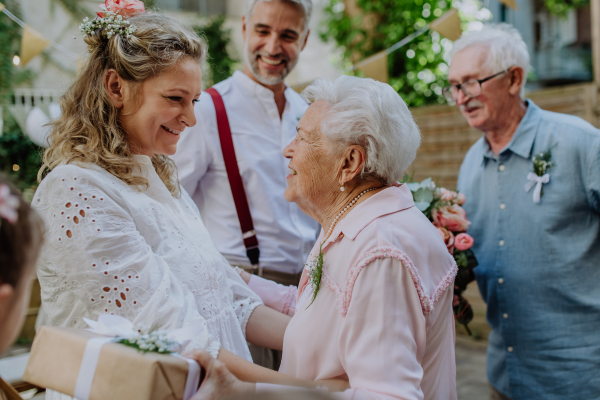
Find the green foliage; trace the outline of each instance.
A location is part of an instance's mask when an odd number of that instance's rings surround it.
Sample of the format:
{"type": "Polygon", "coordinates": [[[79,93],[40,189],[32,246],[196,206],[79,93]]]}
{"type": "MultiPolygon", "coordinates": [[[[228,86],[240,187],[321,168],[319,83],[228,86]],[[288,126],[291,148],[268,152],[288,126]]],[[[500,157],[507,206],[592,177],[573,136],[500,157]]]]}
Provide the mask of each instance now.
{"type": "MultiPolygon", "coordinates": [[[[17,74],[17,70],[12,62],[14,55],[18,54],[20,48],[21,28],[3,13],[0,13],[0,100],[0,104],[5,102],[10,95],[10,89],[14,83],[15,77],[17,74]]],[[[16,15],[19,16],[20,12],[20,7],[17,1],[13,0],[6,0],[3,4],[16,15]]]]}
{"type": "Polygon", "coordinates": [[[211,18],[206,24],[193,28],[197,33],[207,41],[209,52],[208,63],[210,67],[210,75],[206,80],[207,86],[211,86],[221,81],[230,77],[233,73],[235,69],[236,61],[229,56],[227,49],[231,41],[230,30],[224,28],[225,16],[221,15],[211,18]]]}
{"type": "MultiPolygon", "coordinates": [[[[327,21],[325,29],[321,34],[322,40],[332,40],[343,49],[345,61],[349,63],[358,61],[389,47],[423,27],[440,16],[451,7],[451,2],[444,0],[355,0],[361,11],[360,15],[352,18],[344,8],[344,0],[331,0],[326,9],[327,21]],[[374,27],[368,31],[365,27],[369,25],[374,27]]],[[[410,106],[445,102],[441,90],[445,83],[448,67],[443,58],[443,47],[452,43],[435,32],[430,31],[417,38],[407,45],[389,55],[388,59],[390,84],[410,106]]]]}
{"type": "Polygon", "coordinates": [[[36,145],[24,135],[14,119],[4,115],[4,124],[2,136],[0,136],[0,172],[10,177],[20,190],[26,194],[37,186],[37,174],[42,164],[42,148],[36,145]]]}
{"type": "MultiPolygon", "coordinates": [[[[41,163],[41,149],[30,141],[24,134],[16,122],[4,106],[2,114],[4,121],[3,130],[0,134],[0,171],[10,177],[20,189],[24,191],[26,196],[30,196],[37,181],[36,176],[41,163]]],[[[12,92],[13,85],[26,82],[32,78],[32,72],[14,66],[12,60],[14,56],[20,50],[21,28],[4,14],[0,14],[0,106],[5,105],[9,102],[12,92]]],[[[12,0],[5,0],[4,3],[9,10],[18,17],[20,17],[20,7],[18,1],[12,0]]]]}
{"type": "Polygon", "coordinates": [[[543,0],[550,13],[561,16],[566,16],[567,12],[572,9],[580,8],[588,5],[591,0],[543,0]]]}

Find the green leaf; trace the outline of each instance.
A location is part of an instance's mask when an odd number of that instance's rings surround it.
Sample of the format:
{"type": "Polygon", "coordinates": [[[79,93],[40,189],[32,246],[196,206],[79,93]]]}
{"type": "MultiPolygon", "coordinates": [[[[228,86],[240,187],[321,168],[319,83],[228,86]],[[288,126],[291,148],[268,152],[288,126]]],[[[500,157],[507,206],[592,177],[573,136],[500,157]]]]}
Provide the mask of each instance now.
{"type": "Polygon", "coordinates": [[[468,263],[468,260],[466,255],[463,251],[457,250],[455,250],[454,254],[454,258],[458,267],[463,268],[467,267],[468,263]]]}
{"type": "Polygon", "coordinates": [[[430,177],[421,182],[420,185],[421,188],[429,189],[432,182],[432,178],[430,177]]]}
{"type": "Polygon", "coordinates": [[[415,193],[414,191],[413,197],[416,203],[417,202],[423,202],[428,204],[429,205],[433,200],[433,194],[431,190],[430,189],[421,187],[415,193]]]}
{"type": "Polygon", "coordinates": [[[421,212],[425,212],[429,206],[430,204],[431,203],[421,202],[415,202],[415,205],[421,212]]]}
{"type": "Polygon", "coordinates": [[[412,183],[407,183],[408,188],[412,191],[410,192],[416,192],[420,187],[419,183],[415,182],[410,182],[412,183]]]}

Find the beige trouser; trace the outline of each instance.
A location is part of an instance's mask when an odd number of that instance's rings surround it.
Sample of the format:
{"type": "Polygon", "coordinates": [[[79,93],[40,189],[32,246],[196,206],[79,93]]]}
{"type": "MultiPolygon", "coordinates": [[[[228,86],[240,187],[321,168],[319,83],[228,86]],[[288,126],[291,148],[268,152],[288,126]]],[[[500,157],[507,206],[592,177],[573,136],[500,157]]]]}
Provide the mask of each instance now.
{"type": "MultiPolygon", "coordinates": [[[[254,363],[273,370],[278,370],[281,362],[282,352],[278,350],[269,349],[261,347],[248,343],[248,346],[254,363]]],[[[283,285],[290,286],[288,285],[298,286],[302,273],[290,274],[272,270],[263,269],[262,274],[262,278],[271,280],[283,285]]],[[[249,266],[239,265],[239,267],[251,273],[253,268],[249,266]]]]}
{"type": "Polygon", "coordinates": [[[488,383],[488,385],[490,389],[490,400],[511,400],[511,399],[502,393],[497,390],[494,386],[488,383]]]}

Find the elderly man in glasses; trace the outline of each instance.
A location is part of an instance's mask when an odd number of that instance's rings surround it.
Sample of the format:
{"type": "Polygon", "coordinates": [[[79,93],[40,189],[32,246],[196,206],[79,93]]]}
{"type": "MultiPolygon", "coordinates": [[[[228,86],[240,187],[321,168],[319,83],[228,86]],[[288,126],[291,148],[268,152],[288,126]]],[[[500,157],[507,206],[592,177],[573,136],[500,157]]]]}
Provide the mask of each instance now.
{"type": "Polygon", "coordinates": [[[524,87],[529,66],[529,53],[519,33],[509,25],[487,25],[480,31],[463,35],[453,46],[449,76],[450,86],[443,90],[449,101],[455,102],[470,125],[482,131],[484,135],[470,149],[461,166],[458,188],[468,198],[465,207],[471,223],[469,232],[475,239],[474,251],[480,264],[475,270],[480,292],[487,305],[487,319],[492,328],[489,338],[487,372],[493,399],[600,399],[600,131],[578,117],[544,111],[524,97],[524,87]]]}

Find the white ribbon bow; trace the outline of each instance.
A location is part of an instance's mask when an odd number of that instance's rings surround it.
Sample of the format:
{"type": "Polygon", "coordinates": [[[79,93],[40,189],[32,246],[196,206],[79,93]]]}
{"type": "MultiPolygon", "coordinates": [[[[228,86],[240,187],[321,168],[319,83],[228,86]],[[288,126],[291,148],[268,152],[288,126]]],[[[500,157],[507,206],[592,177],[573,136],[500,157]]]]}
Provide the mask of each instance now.
{"type": "Polygon", "coordinates": [[[526,183],[525,187],[525,191],[528,192],[534,185],[535,187],[533,195],[533,201],[536,203],[540,203],[542,185],[549,183],[550,177],[547,173],[541,176],[539,176],[532,172],[529,172],[527,179],[530,181],[526,183]]]}
{"type": "MultiPolygon", "coordinates": [[[[92,338],[87,342],[79,372],[74,393],[74,397],[79,400],[89,400],[89,397],[94,377],[102,346],[107,343],[126,338],[130,338],[138,333],[132,323],[124,317],[113,315],[101,315],[96,322],[85,318],[85,322],[91,327],[90,331],[106,337],[100,338],[92,338]]],[[[193,337],[198,335],[202,332],[203,324],[199,321],[189,327],[172,330],[158,331],[158,333],[163,332],[167,334],[167,339],[179,343],[181,350],[186,346],[193,337]]],[[[189,400],[195,393],[199,385],[200,375],[200,366],[194,360],[183,357],[176,353],[171,353],[171,355],[179,357],[187,361],[189,366],[183,400],[189,400]]]]}

